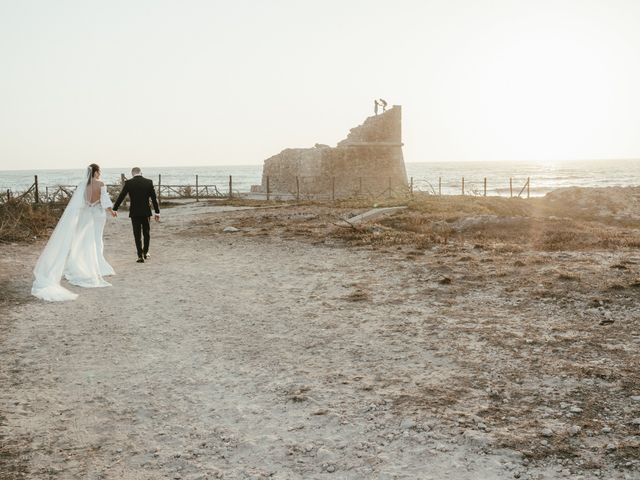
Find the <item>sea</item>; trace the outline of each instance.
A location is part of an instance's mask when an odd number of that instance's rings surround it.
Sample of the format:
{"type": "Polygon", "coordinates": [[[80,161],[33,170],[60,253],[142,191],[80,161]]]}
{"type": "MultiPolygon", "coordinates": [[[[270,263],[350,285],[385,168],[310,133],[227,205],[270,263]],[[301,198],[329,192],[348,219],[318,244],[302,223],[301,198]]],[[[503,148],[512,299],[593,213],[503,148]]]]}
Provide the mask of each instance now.
{"type": "MultiPolygon", "coordinates": [[[[611,160],[540,162],[497,161],[491,162],[434,162],[406,163],[407,176],[412,181],[415,190],[446,194],[461,194],[464,179],[464,194],[483,194],[485,177],[487,185],[487,195],[508,195],[526,194],[525,184],[529,178],[529,191],[531,196],[541,196],[559,188],[575,186],[582,187],[640,186],[640,159],[621,160],[611,160]]],[[[237,192],[249,192],[252,185],[261,184],[262,165],[232,165],[226,166],[208,166],[148,167],[143,170],[143,175],[158,182],[160,176],[163,185],[195,185],[196,174],[200,185],[216,185],[220,191],[227,192],[229,187],[229,176],[232,176],[233,190],[237,192]]],[[[48,170],[0,170],[0,193],[10,190],[14,193],[25,191],[34,181],[34,175],[38,176],[40,191],[60,185],[67,186],[75,185],[82,180],[84,173],[81,169],[52,169],[48,170]]],[[[103,168],[102,179],[108,184],[119,184],[121,174],[130,175],[128,167],[115,168],[103,168]]],[[[373,170],[369,176],[376,176],[373,170]]]]}

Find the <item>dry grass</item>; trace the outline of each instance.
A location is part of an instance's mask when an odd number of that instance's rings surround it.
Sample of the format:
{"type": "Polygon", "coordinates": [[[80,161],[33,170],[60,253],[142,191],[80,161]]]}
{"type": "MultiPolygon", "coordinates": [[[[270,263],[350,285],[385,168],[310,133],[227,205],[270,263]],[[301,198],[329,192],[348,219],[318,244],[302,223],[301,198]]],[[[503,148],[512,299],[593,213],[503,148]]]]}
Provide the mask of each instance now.
{"type": "Polygon", "coordinates": [[[0,204],[0,243],[19,242],[31,242],[48,233],[49,229],[54,227],[58,220],[60,212],[58,208],[47,205],[33,205],[26,201],[17,199],[0,204]]]}

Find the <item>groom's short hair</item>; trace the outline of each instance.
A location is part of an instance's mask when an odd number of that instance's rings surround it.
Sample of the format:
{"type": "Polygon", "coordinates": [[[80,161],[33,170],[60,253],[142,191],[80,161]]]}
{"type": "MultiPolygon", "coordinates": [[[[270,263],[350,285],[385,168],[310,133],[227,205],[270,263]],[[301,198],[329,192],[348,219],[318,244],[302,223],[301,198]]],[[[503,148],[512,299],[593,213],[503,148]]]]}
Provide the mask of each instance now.
{"type": "Polygon", "coordinates": [[[141,169],[138,167],[133,167],[131,171],[132,176],[139,175],[141,173],[141,169]]]}

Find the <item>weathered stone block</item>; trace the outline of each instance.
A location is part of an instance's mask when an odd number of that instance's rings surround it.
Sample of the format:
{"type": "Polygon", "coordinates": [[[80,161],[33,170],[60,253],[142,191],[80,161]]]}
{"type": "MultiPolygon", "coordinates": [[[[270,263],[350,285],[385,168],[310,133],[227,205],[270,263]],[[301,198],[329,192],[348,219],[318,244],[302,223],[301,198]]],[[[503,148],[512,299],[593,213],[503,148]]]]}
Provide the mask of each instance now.
{"type": "Polygon", "coordinates": [[[333,148],[317,143],[315,148],[297,149],[285,149],[279,154],[264,161],[262,184],[252,190],[267,192],[267,177],[269,178],[269,192],[308,195],[333,195],[337,198],[361,194],[365,195],[380,196],[391,191],[405,190],[408,186],[402,150],[401,131],[401,106],[395,106],[385,113],[367,118],[363,124],[352,129],[347,137],[333,148]]]}

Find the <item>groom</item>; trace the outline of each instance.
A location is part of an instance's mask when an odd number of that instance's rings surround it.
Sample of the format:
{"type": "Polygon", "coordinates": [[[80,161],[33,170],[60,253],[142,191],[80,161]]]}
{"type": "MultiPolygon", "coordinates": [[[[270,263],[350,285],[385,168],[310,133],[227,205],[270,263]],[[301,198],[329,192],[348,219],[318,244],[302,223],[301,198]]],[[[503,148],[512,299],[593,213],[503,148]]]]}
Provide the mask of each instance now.
{"type": "Polygon", "coordinates": [[[114,214],[116,212],[127,194],[128,194],[130,199],[129,216],[132,222],[134,236],[138,258],[137,263],[144,263],[145,259],[149,258],[148,254],[150,239],[150,224],[151,210],[149,204],[149,198],[152,201],[155,213],[154,217],[157,222],[160,218],[160,213],[155,191],[152,180],[143,177],[140,168],[135,167],[131,170],[132,178],[125,181],[124,185],[113,207],[114,214]],[[144,246],[141,240],[141,232],[144,239],[144,246]]]}

